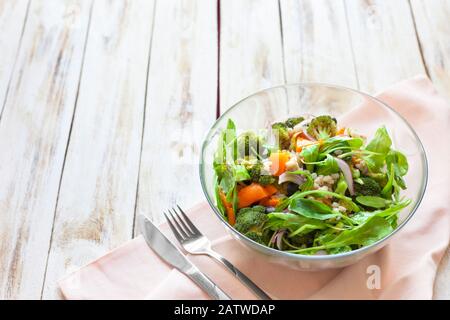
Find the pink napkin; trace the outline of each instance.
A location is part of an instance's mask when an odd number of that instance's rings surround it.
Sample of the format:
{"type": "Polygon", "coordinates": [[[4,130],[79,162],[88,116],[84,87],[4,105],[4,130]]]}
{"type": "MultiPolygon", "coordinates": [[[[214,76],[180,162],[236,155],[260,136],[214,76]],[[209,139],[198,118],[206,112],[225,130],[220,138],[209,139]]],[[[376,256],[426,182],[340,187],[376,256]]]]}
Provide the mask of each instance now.
{"type": "MultiPolygon", "coordinates": [[[[425,147],[429,165],[429,179],[427,192],[419,209],[409,223],[381,250],[346,268],[316,272],[299,271],[270,262],[261,254],[251,251],[230,237],[223,228],[206,203],[201,203],[187,212],[200,230],[212,240],[214,249],[226,257],[275,299],[431,299],[437,267],[449,243],[450,235],[450,191],[448,187],[449,171],[449,147],[450,107],[437,93],[428,79],[421,76],[396,84],[378,97],[397,110],[414,128],[425,147]],[[382,281],[379,288],[367,285],[374,270],[378,265],[382,281]]],[[[139,236],[88,265],[81,268],[60,281],[60,288],[66,299],[208,299],[207,295],[185,276],[165,263],[148,248],[143,238],[139,236]]],[[[212,279],[234,299],[255,299],[254,295],[222,267],[207,257],[189,256],[190,260],[212,279]]],[[[168,237],[173,238],[166,224],[160,227],[168,237]]],[[[363,115],[370,122],[373,118],[369,111],[363,115]]]]}

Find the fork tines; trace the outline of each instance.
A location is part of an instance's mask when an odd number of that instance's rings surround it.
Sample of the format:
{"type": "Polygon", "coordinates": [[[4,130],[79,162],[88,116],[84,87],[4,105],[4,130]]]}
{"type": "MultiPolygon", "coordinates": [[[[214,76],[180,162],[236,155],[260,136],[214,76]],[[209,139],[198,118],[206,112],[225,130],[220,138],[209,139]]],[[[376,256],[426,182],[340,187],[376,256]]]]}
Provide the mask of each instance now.
{"type": "Polygon", "coordinates": [[[178,212],[176,208],[169,209],[167,214],[164,212],[165,217],[168,222],[170,227],[178,241],[182,242],[190,238],[201,235],[200,231],[198,230],[187,216],[183,210],[177,205],[178,212]]]}

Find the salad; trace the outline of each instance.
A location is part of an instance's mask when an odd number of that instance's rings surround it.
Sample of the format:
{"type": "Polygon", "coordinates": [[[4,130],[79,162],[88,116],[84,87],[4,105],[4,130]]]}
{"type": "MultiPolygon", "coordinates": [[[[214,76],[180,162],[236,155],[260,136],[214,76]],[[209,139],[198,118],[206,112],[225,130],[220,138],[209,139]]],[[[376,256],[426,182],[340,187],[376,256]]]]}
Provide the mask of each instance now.
{"type": "Polygon", "coordinates": [[[221,131],[218,148],[214,155],[215,187],[216,204],[224,219],[239,232],[254,241],[275,249],[303,255],[337,254],[354,250],[371,244],[390,234],[397,226],[398,213],[410,204],[411,200],[402,198],[400,192],[407,187],[403,178],[408,170],[408,161],[404,154],[392,147],[392,141],[385,126],[380,127],[370,140],[348,127],[339,127],[336,119],[328,115],[315,116],[289,118],[259,131],[247,131],[238,135],[234,122],[229,118],[226,130],[221,131]]]}

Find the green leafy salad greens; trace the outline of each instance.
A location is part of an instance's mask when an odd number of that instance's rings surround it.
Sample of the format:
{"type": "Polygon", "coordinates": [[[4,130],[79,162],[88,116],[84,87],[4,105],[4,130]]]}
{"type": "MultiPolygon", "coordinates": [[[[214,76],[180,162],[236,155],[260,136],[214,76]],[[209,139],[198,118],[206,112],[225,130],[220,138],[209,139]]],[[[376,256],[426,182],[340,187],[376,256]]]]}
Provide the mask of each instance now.
{"type": "Polygon", "coordinates": [[[380,127],[370,141],[350,128],[338,127],[337,120],[328,115],[313,117],[293,117],[257,132],[249,131],[238,134],[234,122],[230,119],[221,134],[213,165],[216,177],[215,192],[217,206],[223,216],[236,230],[256,242],[275,249],[304,255],[321,254],[336,254],[351,251],[371,244],[390,234],[397,227],[398,213],[410,204],[410,200],[401,197],[401,190],[406,189],[404,178],[408,171],[408,161],[404,154],[392,147],[392,141],[385,126],[380,127]]]}

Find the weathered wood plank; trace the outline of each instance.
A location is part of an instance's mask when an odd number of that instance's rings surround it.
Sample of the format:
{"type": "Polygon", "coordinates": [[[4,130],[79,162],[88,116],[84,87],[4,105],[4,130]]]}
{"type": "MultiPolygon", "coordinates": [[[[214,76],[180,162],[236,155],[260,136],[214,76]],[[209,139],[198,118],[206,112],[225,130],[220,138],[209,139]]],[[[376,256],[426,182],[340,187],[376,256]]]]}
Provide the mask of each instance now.
{"type": "Polygon", "coordinates": [[[145,90],[152,26],[154,2],[146,0],[112,1],[98,0],[94,3],[76,111],[61,184],[43,297],[47,299],[58,297],[56,287],[57,280],[68,272],[85,264],[124,242],[132,237],[144,112],[145,90]]]}
{"type": "Polygon", "coordinates": [[[22,37],[22,32],[26,17],[29,0],[0,0],[0,46],[1,50],[0,59],[0,115],[4,106],[4,103],[18,51],[22,37]]]}
{"type": "Polygon", "coordinates": [[[186,207],[203,199],[198,173],[200,146],[205,133],[214,121],[216,112],[217,65],[217,38],[216,1],[157,1],[154,34],[152,42],[143,146],[140,170],[138,201],[138,212],[150,216],[157,222],[163,221],[162,211],[177,203],[186,207]]]}
{"type": "MultiPolygon", "coordinates": [[[[422,50],[423,58],[429,74],[434,84],[441,93],[450,99],[450,2],[443,0],[424,1],[420,0],[412,0],[411,4],[416,25],[417,32],[422,50]]],[[[450,295],[450,249],[448,249],[438,271],[435,287],[434,298],[439,299],[449,299],[450,295]]]]}
{"type": "Polygon", "coordinates": [[[445,0],[436,0],[430,1],[416,0],[412,0],[411,3],[416,24],[417,32],[421,46],[426,66],[430,76],[439,91],[443,94],[450,98],[450,6],[450,2],[445,0]]]}
{"type": "Polygon", "coordinates": [[[90,1],[66,1],[33,1],[30,8],[27,22],[23,37],[23,44],[17,58],[17,66],[12,79],[0,126],[0,176],[2,181],[0,188],[0,298],[40,298],[58,189],[68,135],[74,108],[89,17],[90,1]]]}
{"type": "Polygon", "coordinates": [[[221,11],[220,72],[220,109],[222,113],[234,103],[243,98],[259,90],[284,83],[284,77],[281,33],[278,2],[274,1],[250,0],[245,1],[237,0],[221,1],[221,11]]]}
{"type": "Polygon", "coordinates": [[[347,12],[347,16],[351,37],[357,75],[360,89],[373,93],[391,84],[420,73],[425,73],[418,44],[415,33],[413,21],[408,2],[404,0],[389,1],[377,0],[353,0],[344,2],[347,12]]]}
{"type": "Polygon", "coordinates": [[[354,70],[352,51],[344,6],[342,1],[316,0],[280,0],[286,79],[288,83],[309,82],[327,82],[356,88],[357,82],[354,70]]]}

